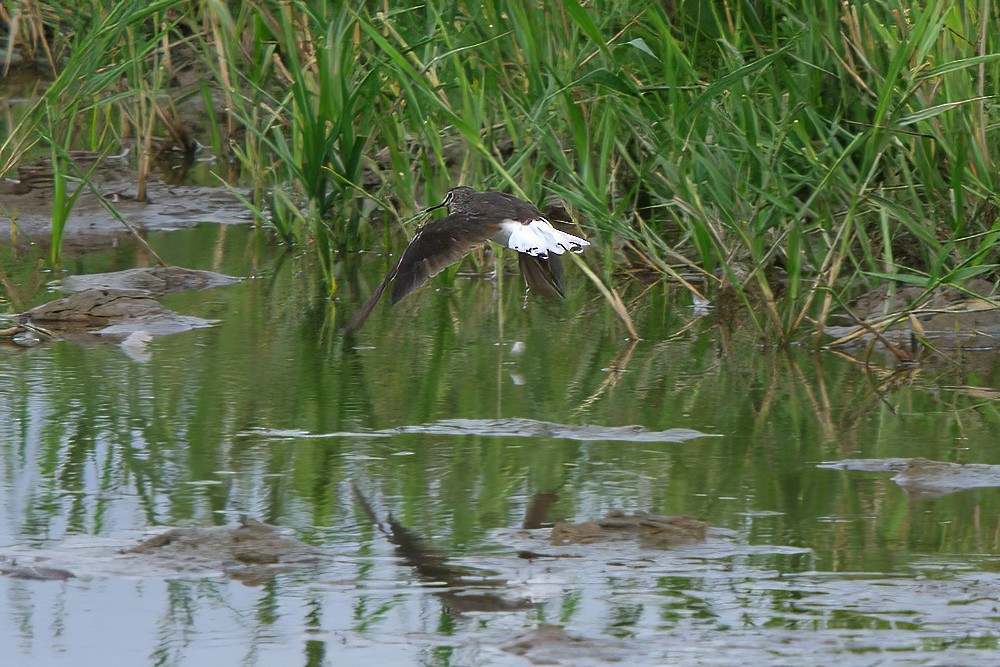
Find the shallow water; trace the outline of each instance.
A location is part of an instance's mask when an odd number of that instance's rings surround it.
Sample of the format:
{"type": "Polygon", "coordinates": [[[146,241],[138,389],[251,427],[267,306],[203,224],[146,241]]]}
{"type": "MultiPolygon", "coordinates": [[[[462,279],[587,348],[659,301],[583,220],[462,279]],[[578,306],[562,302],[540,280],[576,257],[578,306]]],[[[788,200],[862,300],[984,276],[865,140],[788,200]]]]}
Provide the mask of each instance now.
{"type": "MultiPolygon", "coordinates": [[[[604,664],[616,658],[636,664],[794,664],[832,658],[847,664],[995,664],[1000,633],[1000,489],[984,486],[933,497],[911,494],[887,473],[817,466],[842,459],[921,457],[957,463],[1000,464],[997,400],[981,390],[1000,385],[995,355],[983,352],[894,374],[828,352],[779,351],[758,345],[751,328],[703,320],[675,337],[694,317],[683,290],[657,286],[633,307],[643,340],[633,346],[599,297],[574,270],[565,304],[524,303],[518,283],[460,275],[424,288],[392,309],[381,305],[363,330],[345,341],[331,324],[330,309],[342,308],[338,323],[379,283],[385,260],[365,254],[360,285],[345,266],[335,302],[318,301],[310,269],[245,228],[207,226],[150,237],[166,261],[250,278],[235,286],[166,296],[162,302],[178,312],[221,321],[216,327],[154,339],[132,355],[108,340],[0,349],[0,556],[68,568],[78,577],[64,581],[0,580],[0,664],[368,664],[604,664]],[[114,556],[158,527],[226,524],[244,515],[278,525],[333,556],[329,563],[278,573],[264,585],[244,585],[218,573],[176,574],[119,568],[114,556]],[[581,522],[617,509],[693,515],[722,531],[709,542],[665,550],[630,543],[557,550],[521,523],[537,494],[550,494],[552,520],[581,522]],[[360,510],[353,485],[450,563],[493,572],[505,586],[435,581],[420,575],[360,510]],[[645,437],[675,429],[697,431],[703,438],[645,437]],[[517,558],[524,549],[560,558],[517,558]]],[[[4,255],[0,307],[18,312],[51,297],[18,257],[4,255]]],[[[145,260],[125,240],[115,248],[68,262],[73,273],[127,269],[145,260]]]]}

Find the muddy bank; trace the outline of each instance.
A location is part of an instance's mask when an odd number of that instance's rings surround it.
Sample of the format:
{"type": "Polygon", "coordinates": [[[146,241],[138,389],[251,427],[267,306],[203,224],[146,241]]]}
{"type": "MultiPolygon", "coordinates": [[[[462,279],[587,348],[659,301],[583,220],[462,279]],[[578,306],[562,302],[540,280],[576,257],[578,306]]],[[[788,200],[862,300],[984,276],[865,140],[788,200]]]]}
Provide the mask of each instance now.
{"type": "Polygon", "coordinates": [[[249,429],[240,433],[242,437],[315,438],[349,437],[366,438],[388,438],[401,434],[416,434],[457,437],[471,435],[486,437],[550,438],[585,441],[653,442],[684,442],[688,440],[716,435],[690,429],[676,428],[663,431],[650,431],[641,426],[608,426],[585,424],[581,425],[565,424],[522,418],[501,419],[447,419],[425,424],[399,426],[391,429],[351,432],[312,433],[264,428],[249,429]]]}
{"type": "Polygon", "coordinates": [[[962,464],[930,460],[920,457],[910,458],[853,459],[821,463],[818,467],[838,470],[895,473],[891,479],[915,498],[933,498],[964,490],[985,487],[1000,487],[1000,465],[980,464],[962,464]]]}
{"type": "MultiPolygon", "coordinates": [[[[223,187],[207,187],[188,185],[170,185],[156,178],[147,183],[147,201],[137,201],[136,175],[124,159],[105,159],[92,180],[74,204],[68,217],[63,235],[63,251],[84,252],[112,246],[117,238],[131,233],[123,223],[108,210],[111,205],[125,221],[139,233],[184,229],[205,222],[224,224],[249,224],[253,216],[233,192],[223,187]]],[[[49,245],[54,198],[51,165],[43,164],[19,167],[18,174],[0,180],[0,243],[49,245]]],[[[85,155],[80,162],[87,165],[85,155]]]]}
{"type": "Polygon", "coordinates": [[[65,291],[73,292],[70,296],[53,300],[19,314],[0,316],[0,341],[10,341],[21,347],[31,347],[40,343],[58,340],[69,340],[84,344],[92,343],[100,336],[121,343],[123,350],[136,361],[148,361],[145,346],[152,338],[216,325],[217,321],[181,314],[166,308],[155,297],[183,290],[198,290],[237,283],[241,279],[212,272],[192,270],[179,267],[147,267],[123,271],[66,277],[62,286],[65,291]]]}
{"type": "Polygon", "coordinates": [[[196,270],[175,266],[154,266],[111,272],[68,276],[62,281],[61,289],[66,292],[78,292],[86,290],[140,290],[150,295],[157,296],[185,290],[202,290],[237,283],[242,279],[209,271],[196,270]]]}
{"type": "Polygon", "coordinates": [[[240,524],[224,526],[171,528],[133,544],[98,538],[84,539],[57,549],[39,550],[22,547],[13,548],[0,555],[0,574],[13,578],[46,581],[103,576],[131,577],[226,576],[249,585],[262,585],[278,573],[330,561],[332,555],[297,540],[275,526],[251,519],[244,519],[240,524]]]}
{"type": "Polygon", "coordinates": [[[590,544],[600,542],[635,540],[645,546],[668,548],[686,543],[703,542],[706,538],[708,527],[705,523],[693,517],[681,515],[673,516],[656,515],[643,512],[626,513],[619,510],[613,510],[600,519],[589,520],[574,524],[558,523],[552,527],[550,540],[553,545],[578,544],[590,544]]]}
{"type": "Polygon", "coordinates": [[[1000,347],[1000,301],[997,297],[997,287],[993,282],[974,278],[961,286],[945,285],[930,289],[909,285],[884,285],[866,293],[848,305],[842,318],[852,323],[846,326],[828,326],[824,332],[835,339],[828,345],[849,348],[875,343],[894,346],[903,354],[917,356],[924,344],[940,349],[995,349],[1000,347]]]}

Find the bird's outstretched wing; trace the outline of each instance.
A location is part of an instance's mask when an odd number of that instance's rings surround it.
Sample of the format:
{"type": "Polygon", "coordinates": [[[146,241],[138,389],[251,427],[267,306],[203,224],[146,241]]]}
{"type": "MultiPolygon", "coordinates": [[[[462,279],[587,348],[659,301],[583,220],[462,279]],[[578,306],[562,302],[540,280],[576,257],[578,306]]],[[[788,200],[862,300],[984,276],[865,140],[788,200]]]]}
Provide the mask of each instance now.
{"type": "Polygon", "coordinates": [[[476,214],[454,213],[429,223],[423,227],[413,239],[404,252],[396,269],[395,282],[390,296],[391,302],[395,304],[429,279],[464,256],[473,249],[489,239],[488,230],[476,214]]]}
{"type": "Polygon", "coordinates": [[[395,304],[415,289],[449,265],[457,261],[475,247],[489,238],[477,215],[466,213],[454,213],[438,220],[429,222],[420,229],[404,251],[398,263],[387,275],[366,303],[357,311],[344,329],[344,333],[349,333],[360,328],[368,318],[391,281],[395,280],[390,297],[391,302],[395,304]]]}

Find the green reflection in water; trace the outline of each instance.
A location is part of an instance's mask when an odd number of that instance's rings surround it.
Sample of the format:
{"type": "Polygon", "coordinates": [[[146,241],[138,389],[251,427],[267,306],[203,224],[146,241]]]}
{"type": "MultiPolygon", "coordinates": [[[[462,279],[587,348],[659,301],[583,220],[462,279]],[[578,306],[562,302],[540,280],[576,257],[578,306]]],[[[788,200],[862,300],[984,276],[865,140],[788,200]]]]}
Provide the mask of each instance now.
{"type": "MultiPolygon", "coordinates": [[[[379,551],[381,539],[351,500],[350,481],[379,498],[380,507],[444,552],[455,555],[505,552],[492,529],[518,526],[534,493],[555,493],[551,519],[577,521],[616,508],[690,514],[735,532],[737,542],[808,547],[814,554],[734,556],[731,565],[783,572],[934,572],[952,561],[998,551],[998,492],[986,487],[929,499],[911,498],[885,474],[818,469],[817,462],[843,458],[920,456],[941,461],[999,463],[997,405],[959,387],[995,387],[1000,381],[993,356],[970,355],[960,364],[925,367],[894,377],[827,353],[773,350],[746,336],[734,322],[698,325],[681,338],[671,338],[689,319],[685,295],[669,286],[658,287],[635,308],[636,322],[646,339],[630,347],[614,318],[579,275],[573,275],[565,304],[524,303],[513,279],[499,293],[486,278],[464,277],[427,286],[394,308],[380,307],[362,332],[345,341],[335,327],[380,279],[381,262],[368,262],[358,285],[344,261],[340,302],[325,302],[298,258],[278,254],[246,228],[204,227],[151,239],[168,261],[252,278],[237,286],[164,298],[174,310],[220,320],[217,327],[154,340],[147,361],[136,361],[111,342],[60,342],[29,349],[0,348],[0,487],[3,541],[47,542],[75,533],[105,535],[157,525],[224,523],[243,513],[293,528],[308,541],[361,557],[354,574],[361,580],[382,576],[364,557],[379,551]],[[516,417],[573,425],[640,425],[652,431],[687,427],[718,436],[677,443],[610,442],[409,433],[373,439],[364,433],[449,419],[493,419],[516,417]],[[261,434],[284,430],[327,437],[303,438],[261,434]]],[[[711,622],[717,613],[698,593],[698,581],[661,582],[657,622],[670,627],[692,617],[711,622]]],[[[362,635],[405,601],[397,596],[354,596],[354,629],[362,635]]],[[[71,262],[72,271],[103,271],[133,266],[138,252],[126,244],[71,262]]],[[[568,590],[556,609],[538,609],[537,616],[567,623],[585,613],[582,594],[568,590]]],[[[818,627],[874,629],[895,621],[844,612],[826,615],[818,627]]],[[[627,637],[644,607],[622,602],[605,622],[609,633],[627,637]]],[[[799,628],[808,621],[786,601],[774,596],[774,625],[799,628]]],[[[40,288],[30,295],[5,293],[3,303],[35,304],[48,298],[40,288]]],[[[277,601],[263,598],[255,611],[261,624],[277,618],[277,601]]],[[[323,661],[324,644],[316,641],[302,646],[307,662],[323,661]]],[[[452,617],[433,623],[439,637],[455,634],[452,617]]],[[[448,662],[450,648],[436,647],[431,662],[448,662]]]]}
{"type": "MultiPolygon", "coordinates": [[[[860,456],[921,456],[941,460],[995,462],[1000,453],[987,446],[997,419],[992,405],[924,390],[918,380],[881,401],[858,366],[825,354],[773,351],[706,326],[681,340],[664,340],[684,324],[683,296],[665,287],[639,308],[636,320],[648,339],[629,349],[611,315],[577,275],[565,304],[533,302],[526,310],[513,280],[507,280],[500,302],[490,280],[459,278],[449,290],[430,285],[393,309],[380,308],[362,333],[343,341],[329,323],[332,304],[310,298],[317,290],[293,259],[277,256],[244,228],[206,227],[153,239],[167,260],[253,278],[235,287],[167,296],[166,304],[182,312],[220,320],[218,327],[155,340],[149,363],[135,363],[114,346],[59,343],[30,350],[4,350],[4,404],[12,417],[4,427],[6,456],[31,456],[38,479],[17,535],[56,538],[60,532],[107,531],[105,512],[117,493],[143,523],[223,522],[227,512],[246,511],[307,530],[340,524],[354,516],[339,500],[337,488],[346,479],[359,479],[383,495],[401,520],[451,550],[483,544],[485,529],[516,524],[527,497],[536,492],[556,492],[555,519],[585,518],[617,506],[691,515],[743,532],[747,539],[816,548],[819,568],[895,570],[909,553],[985,551],[993,547],[996,494],[985,489],[914,503],[884,475],[816,469],[817,461],[860,456]],[[568,424],[641,425],[651,430],[685,427],[723,436],[679,444],[604,442],[404,434],[385,439],[340,437],[306,440],[240,436],[250,428],[285,429],[317,434],[382,429],[452,418],[486,419],[521,417],[568,424]]],[[[92,271],[126,266],[119,249],[78,260],[73,268],[92,271]]],[[[996,381],[996,371],[989,367],[980,382],[996,381]]]]}

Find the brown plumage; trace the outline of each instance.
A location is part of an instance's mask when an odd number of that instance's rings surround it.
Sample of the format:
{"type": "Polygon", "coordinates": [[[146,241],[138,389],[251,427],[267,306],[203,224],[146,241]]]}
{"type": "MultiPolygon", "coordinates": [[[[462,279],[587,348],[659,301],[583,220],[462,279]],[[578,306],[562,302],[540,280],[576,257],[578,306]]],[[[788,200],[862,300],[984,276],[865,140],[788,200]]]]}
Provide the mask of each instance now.
{"type": "Polygon", "coordinates": [[[511,195],[493,191],[478,193],[467,186],[451,189],[443,202],[427,211],[446,206],[450,212],[446,217],[426,223],[417,233],[404,251],[399,261],[364,305],[358,310],[345,328],[346,333],[361,327],[369,316],[390,282],[395,280],[389,301],[395,304],[429,279],[489,239],[517,250],[521,269],[529,288],[549,297],[562,296],[562,268],[556,257],[566,251],[579,252],[590,242],[555,228],[534,205],[511,195]]]}

